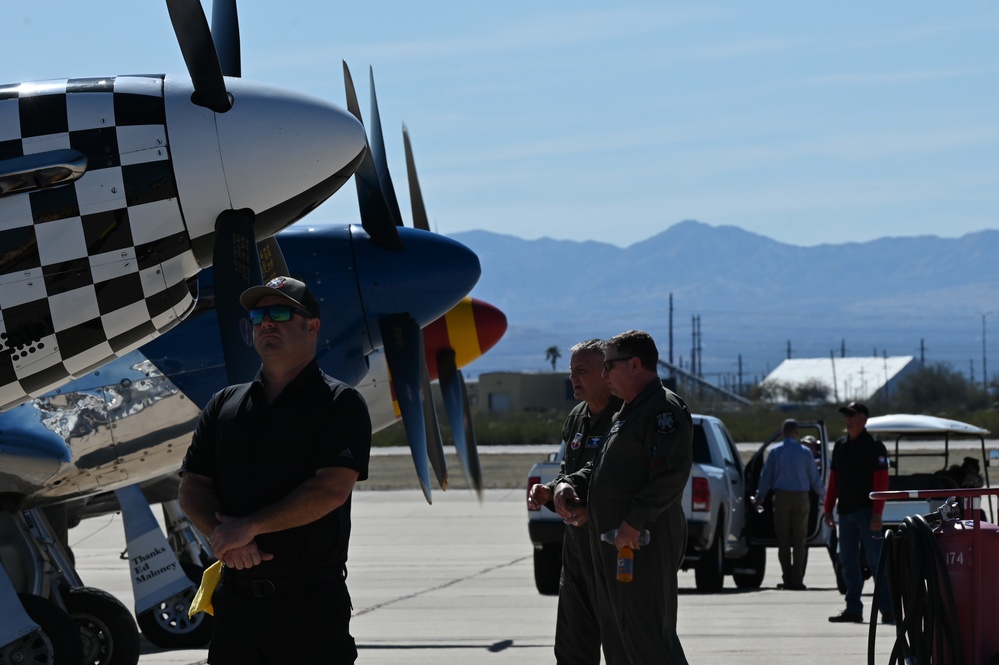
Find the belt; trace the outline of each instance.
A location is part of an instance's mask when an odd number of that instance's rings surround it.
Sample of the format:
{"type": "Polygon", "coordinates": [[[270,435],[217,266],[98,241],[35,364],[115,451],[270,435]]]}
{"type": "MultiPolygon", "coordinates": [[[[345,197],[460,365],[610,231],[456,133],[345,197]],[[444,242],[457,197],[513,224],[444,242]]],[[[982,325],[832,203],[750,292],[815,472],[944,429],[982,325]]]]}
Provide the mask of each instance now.
{"type": "Polygon", "coordinates": [[[336,581],[345,586],[343,572],[338,569],[326,569],[273,578],[250,578],[239,574],[227,567],[222,568],[222,584],[239,593],[249,594],[256,598],[263,598],[327,582],[336,581]]]}

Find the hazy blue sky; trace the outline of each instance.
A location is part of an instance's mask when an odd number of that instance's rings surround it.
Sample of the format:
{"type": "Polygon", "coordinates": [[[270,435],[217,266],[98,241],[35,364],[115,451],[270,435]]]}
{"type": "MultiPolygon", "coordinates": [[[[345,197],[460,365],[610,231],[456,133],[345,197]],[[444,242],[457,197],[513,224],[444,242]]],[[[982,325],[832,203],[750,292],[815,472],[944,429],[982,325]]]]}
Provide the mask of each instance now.
{"type": "MultiPolygon", "coordinates": [[[[243,76],[300,90],[344,104],[341,59],[350,64],[367,119],[367,66],[373,65],[389,156],[402,206],[409,218],[400,125],[409,125],[430,219],[443,234],[477,228],[520,236],[589,239],[629,246],[685,219],[741,227],[791,244],[810,245],[924,234],[952,237],[997,225],[999,214],[999,5],[995,2],[684,2],[593,2],[581,0],[486,2],[351,2],[288,0],[284,2],[241,3],[243,76]]],[[[186,73],[163,2],[154,0],[42,1],[5,6],[2,82],[133,73],[186,73]]],[[[356,198],[352,183],[311,216],[314,221],[356,221],[356,198]]]]}

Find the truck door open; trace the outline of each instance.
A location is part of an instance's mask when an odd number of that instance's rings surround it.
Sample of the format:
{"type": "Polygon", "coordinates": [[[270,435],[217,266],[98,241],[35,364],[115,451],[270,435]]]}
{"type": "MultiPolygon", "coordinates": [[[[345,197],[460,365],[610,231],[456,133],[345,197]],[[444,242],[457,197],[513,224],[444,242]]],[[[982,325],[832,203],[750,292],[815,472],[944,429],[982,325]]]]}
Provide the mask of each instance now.
{"type": "MultiPolygon", "coordinates": [[[[777,542],[774,527],[772,493],[765,499],[763,512],[757,512],[751,499],[756,493],[765,460],[772,447],[782,442],[781,432],[778,430],[760,446],[746,465],[746,510],[751,542],[768,546],[776,546],[777,542]]],[[[825,426],[823,421],[814,421],[808,422],[798,421],[800,438],[811,435],[816,438],[817,444],[813,452],[823,486],[827,485],[830,449],[825,426]]],[[[810,505],[808,527],[808,545],[826,545],[826,529],[821,521],[822,507],[816,494],[810,490],[810,505]]]]}

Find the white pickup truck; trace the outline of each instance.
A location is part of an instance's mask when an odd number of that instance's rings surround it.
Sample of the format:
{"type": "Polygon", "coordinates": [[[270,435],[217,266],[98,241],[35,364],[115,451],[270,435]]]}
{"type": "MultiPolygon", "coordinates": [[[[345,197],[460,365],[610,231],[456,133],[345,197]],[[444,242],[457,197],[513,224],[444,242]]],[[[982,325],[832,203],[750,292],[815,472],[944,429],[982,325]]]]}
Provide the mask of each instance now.
{"type": "MultiPolygon", "coordinates": [[[[693,415],[693,466],[682,500],[688,523],[688,541],[682,569],[694,568],[697,589],[706,592],[718,591],[723,587],[725,574],[731,574],[738,588],[759,588],[765,573],[766,553],[763,546],[751,543],[748,528],[748,496],[744,467],[735,444],[721,420],[711,416],[693,415]]],[[[564,524],[559,516],[545,508],[529,511],[529,534],[534,547],[534,567],[536,586],[540,593],[550,595],[558,594],[561,566],[561,555],[564,524]]],[[[564,448],[550,455],[548,460],[534,465],[529,474],[527,489],[536,483],[547,483],[558,474],[564,448]]]]}

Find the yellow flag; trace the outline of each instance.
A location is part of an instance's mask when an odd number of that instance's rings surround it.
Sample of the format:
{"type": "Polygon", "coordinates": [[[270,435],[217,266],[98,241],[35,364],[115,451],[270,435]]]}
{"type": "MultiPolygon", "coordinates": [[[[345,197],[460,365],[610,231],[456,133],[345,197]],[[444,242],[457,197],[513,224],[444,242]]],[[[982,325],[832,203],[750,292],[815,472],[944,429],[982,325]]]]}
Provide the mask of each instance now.
{"type": "Polygon", "coordinates": [[[221,575],[223,564],[221,559],[205,569],[200,586],[192,602],[189,612],[189,618],[202,611],[206,612],[210,615],[214,615],[212,604],[212,599],[215,589],[221,581],[221,575]]]}

